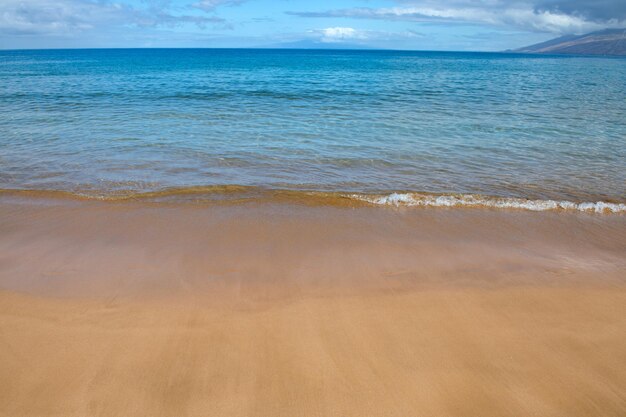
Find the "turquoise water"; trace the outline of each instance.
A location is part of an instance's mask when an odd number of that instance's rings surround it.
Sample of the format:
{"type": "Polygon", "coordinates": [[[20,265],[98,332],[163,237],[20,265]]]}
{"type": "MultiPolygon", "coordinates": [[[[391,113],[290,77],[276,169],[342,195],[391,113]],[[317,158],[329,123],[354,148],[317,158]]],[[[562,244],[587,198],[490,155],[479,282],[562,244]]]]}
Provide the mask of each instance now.
{"type": "Polygon", "coordinates": [[[232,50],[100,50],[0,51],[0,189],[59,190],[97,196],[157,191],[172,188],[235,184],[271,189],[387,194],[397,192],[475,195],[576,202],[626,202],[626,59],[509,55],[505,54],[363,51],[232,50]]]}

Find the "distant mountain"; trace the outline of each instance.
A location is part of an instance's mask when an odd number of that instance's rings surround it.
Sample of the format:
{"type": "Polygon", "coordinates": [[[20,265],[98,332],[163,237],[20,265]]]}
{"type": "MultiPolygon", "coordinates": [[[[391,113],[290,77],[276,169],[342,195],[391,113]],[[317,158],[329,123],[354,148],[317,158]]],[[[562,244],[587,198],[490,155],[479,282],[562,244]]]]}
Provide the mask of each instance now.
{"type": "Polygon", "coordinates": [[[597,55],[614,56],[626,56],[626,29],[608,29],[579,36],[569,35],[545,42],[511,51],[513,52],[528,53],[563,54],[597,55]]]}

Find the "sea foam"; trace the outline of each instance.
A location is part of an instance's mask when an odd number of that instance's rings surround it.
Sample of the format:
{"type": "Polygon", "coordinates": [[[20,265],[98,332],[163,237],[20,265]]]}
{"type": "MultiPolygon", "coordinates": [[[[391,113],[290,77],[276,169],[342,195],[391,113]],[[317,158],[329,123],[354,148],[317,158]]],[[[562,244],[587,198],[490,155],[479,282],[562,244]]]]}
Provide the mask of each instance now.
{"type": "Polygon", "coordinates": [[[350,194],[349,198],[374,204],[400,207],[401,206],[411,207],[415,206],[434,207],[481,207],[501,209],[514,209],[535,211],[563,210],[602,213],[626,213],[626,204],[602,202],[590,202],[578,203],[567,201],[543,200],[532,200],[516,198],[506,198],[486,197],[468,194],[462,195],[431,195],[415,193],[391,193],[393,194],[376,196],[372,195],[350,194]]]}

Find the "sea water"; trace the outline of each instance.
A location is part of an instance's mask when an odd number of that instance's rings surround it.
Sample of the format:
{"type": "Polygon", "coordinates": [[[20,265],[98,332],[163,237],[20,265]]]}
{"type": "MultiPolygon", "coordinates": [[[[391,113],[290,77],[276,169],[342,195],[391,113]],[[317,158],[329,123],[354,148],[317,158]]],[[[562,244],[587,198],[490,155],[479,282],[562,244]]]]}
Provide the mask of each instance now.
{"type": "Polygon", "coordinates": [[[0,51],[0,190],[60,191],[99,198],[195,189],[214,190],[233,185],[254,189],[338,193],[375,204],[517,206],[530,208],[626,211],[626,59],[477,53],[370,51],[171,49],[0,51]]]}

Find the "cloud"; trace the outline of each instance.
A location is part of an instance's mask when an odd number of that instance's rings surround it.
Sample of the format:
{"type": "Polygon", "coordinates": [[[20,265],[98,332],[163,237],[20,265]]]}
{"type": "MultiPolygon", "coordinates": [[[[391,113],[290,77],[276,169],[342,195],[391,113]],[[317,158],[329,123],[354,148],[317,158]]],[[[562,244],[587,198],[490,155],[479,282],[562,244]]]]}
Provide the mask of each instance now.
{"type": "Polygon", "coordinates": [[[223,27],[230,27],[224,19],[214,16],[203,16],[181,15],[174,15],[164,12],[159,12],[161,13],[150,14],[139,17],[136,18],[133,23],[139,26],[148,27],[156,27],[161,26],[174,27],[186,23],[193,24],[202,29],[206,28],[209,25],[219,25],[223,27]]]}
{"type": "Polygon", "coordinates": [[[353,40],[366,39],[367,37],[365,31],[360,31],[350,27],[331,27],[327,28],[314,30],[310,32],[317,34],[321,36],[321,41],[330,43],[335,42],[342,42],[348,40],[353,40]]]}
{"type": "Polygon", "coordinates": [[[208,25],[226,24],[225,20],[214,16],[178,15],[171,14],[165,8],[169,2],[154,2],[146,9],[138,9],[131,6],[104,0],[95,1],[87,0],[1,0],[0,5],[0,34],[23,35],[69,35],[92,29],[130,26],[145,27],[155,27],[162,26],[171,27],[183,24],[193,24],[202,28],[208,25]]]}
{"type": "Polygon", "coordinates": [[[202,10],[206,12],[213,12],[217,8],[221,6],[234,6],[242,4],[245,0],[202,0],[191,5],[191,6],[198,9],[202,10]]]}
{"type": "Polygon", "coordinates": [[[92,28],[101,23],[109,21],[127,21],[127,16],[133,13],[132,9],[117,4],[105,3],[95,3],[78,0],[64,0],[60,1],[48,0],[4,0],[0,5],[0,33],[21,33],[26,34],[33,33],[68,33],[92,28]]]}
{"type": "Polygon", "coordinates": [[[535,10],[542,11],[558,12],[571,15],[577,15],[596,22],[605,22],[614,20],[621,21],[626,20],[626,1],[622,0],[540,0],[535,3],[535,10]]]}
{"type": "Polygon", "coordinates": [[[326,28],[309,30],[307,38],[312,38],[319,42],[326,43],[346,43],[366,45],[376,45],[388,41],[403,41],[411,39],[420,38],[425,36],[418,32],[410,30],[397,32],[366,30],[357,29],[350,27],[330,27],[326,28]]]}
{"type": "Polygon", "coordinates": [[[329,10],[321,12],[286,12],[291,15],[313,18],[342,18],[375,19],[395,21],[432,22],[452,22],[514,27],[520,29],[543,32],[564,33],[577,33],[595,30],[606,27],[617,27],[626,25],[626,0],[599,0],[595,1],[585,0],[576,1],[556,0],[538,0],[534,3],[529,1],[477,0],[452,0],[442,1],[424,0],[422,1],[399,1],[400,6],[387,8],[373,8],[365,7],[329,10]]]}

